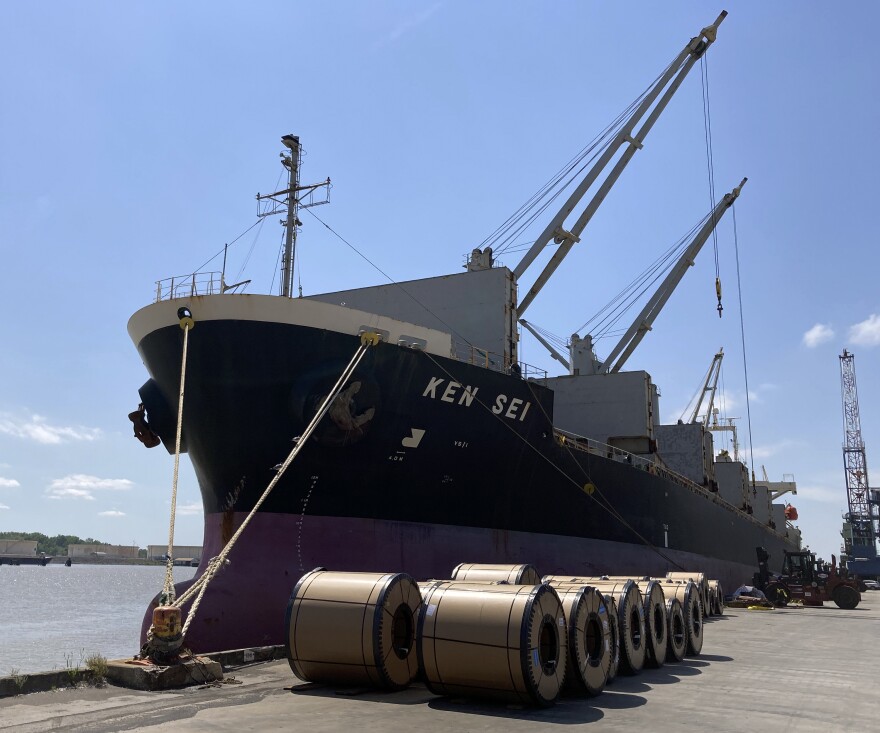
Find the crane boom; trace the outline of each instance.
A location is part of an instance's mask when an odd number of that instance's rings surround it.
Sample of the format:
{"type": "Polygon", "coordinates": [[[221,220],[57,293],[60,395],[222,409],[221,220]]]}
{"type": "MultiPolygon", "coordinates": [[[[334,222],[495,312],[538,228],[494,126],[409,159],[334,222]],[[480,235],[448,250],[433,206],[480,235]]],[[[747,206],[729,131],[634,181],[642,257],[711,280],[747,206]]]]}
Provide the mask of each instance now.
{"type": "Polygon", "coordinates": [[[728,13],[723,10],[714,23],[702,29],[699,35],[691,39],[654,85],[559,211],[552,219],[514,270],[514,278],[518,280],[546,246],[552,241],[560,246],[516,309],[520,318],[573,246],[580,240],[580,235],[636,151],[642,148],[644,139],[695,63],[715,40],[718,27],[728,13]],[[598,189],[570,231],[564,230],[563,223],[623,145],[626,149],[598,189]],[[655,106],[637,132],[635,127],[656,101],[655,106]]]}
{"type": "Polygon", "coordinates": [[[549,351],[550,355],[568,369],[570,370],[571,366],[568,360],[567,360],[529,323],[525,319],[520,319],[519,323],[524,327],[549,351]]]}
{"type": "Polygon", "coordinates": [[[715,398],[720,371],[723,358],[723,347],[714,356],[702,388],[700,396],[695,406],[690,418],[689,423],[694,425],[701,413],[701,409],[703,402],[708,392],[708,402],[703,423],[706,427],[709,425],[715,398]]]}
{"type": "Polygon", "coordinates": [[[647,332],[651,330],[653,323],[683,277],[688,268],[694,264],[695,258],[726,211],[734,203],[748,178],[744,178],[738,186],[724,196],[708,217],[688,247],[624,335],[605,360],[603,367],[603,373],[615,373],[619,371],[647,332]]]}

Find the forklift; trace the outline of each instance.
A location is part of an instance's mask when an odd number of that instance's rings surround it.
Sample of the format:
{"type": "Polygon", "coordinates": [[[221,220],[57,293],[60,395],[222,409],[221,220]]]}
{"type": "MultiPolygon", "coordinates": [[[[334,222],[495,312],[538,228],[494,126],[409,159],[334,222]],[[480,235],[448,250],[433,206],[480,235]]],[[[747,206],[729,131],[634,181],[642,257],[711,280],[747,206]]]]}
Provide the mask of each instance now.
{"type": "Polygon", "coordinates": [[[785,607],[790,601],[799,600],[806,606],[822,606],[825,601],[833,600],[838,607],[845,609],[854,609],[860,603],[860,582],[857,578],[849,576],[846,570],[837,567],[836,558],[832,555],[831,564],[817,562],[815,554],[809,551],[792,552],[785,550],[781,575],[775,575],[770,572],[768,566],[770,555],[764,547],[756,547],[758,560],[759,572],[754,575],[753,585],[761,590],[770,602],[779,607],[785,607]]]}

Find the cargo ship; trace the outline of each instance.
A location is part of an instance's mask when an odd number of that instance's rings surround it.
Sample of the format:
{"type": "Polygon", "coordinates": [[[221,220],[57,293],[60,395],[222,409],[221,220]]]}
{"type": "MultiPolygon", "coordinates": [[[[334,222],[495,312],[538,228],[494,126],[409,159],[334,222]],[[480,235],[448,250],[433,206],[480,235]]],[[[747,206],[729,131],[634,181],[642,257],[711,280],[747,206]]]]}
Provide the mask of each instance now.
{"type": "MultiPolygon", "coordinates": [[[[199,273],[157,282],[155,301],[132,315],[127,328],[151,378],[139,389],[140,407],[131,416],[140,440],[176,452],[182,360],[186,353],[180,445],[194,466],[204,506],[203,572],[209,559],[220,553],[273,479],[277,481],[208,589],[187,634],[187,645],[196,652],[282,643],[284,611],[296,580],[312,569],[409,572],[415,579],[444,578],[460,562],[529,562],[545,574],[655,574],[697,568],[731,588],[753,576],[756,545],[779,557],[800,542],[770,486],[756,486],[740,461],[715,459],[711,433],[703,423],[660,424],[657,388],[648,373],[620,368],[654,316],[640,314],[627,341],[602,361],[597,358],[589,336],[571,338],[568,355],[552,352],[568,372],[554,377],[523,362],[517,354],[522,328],[533,330],[522,315],[589,220],[686,75],[713,42],[724,14],[690,41],[656,81],[609,130],[602,145],[583,153],[593,164],[514,271],[498,263],[490,246],[472,250],[464,273],[293,298],[293,271],[300,209],[327,200],[330,184],[300,185],[301,141],[284,135],[282,161],[289,174],[286,189],[258,197],[261,215],[285,214],[287,231],[280,295],[253,295],[225,282],[225,273],[199,273]],[[524,298],[519,299],[519,279],[547,245],[556,245],[551,260],[524,298]],[[564,227],[591,188],[596,190],[573,227],[564,227]],[[324,402],[329,408],[313,431],[309,425],[324,402]],[[296,446],[296,459],[283,463],[296,446]]],[[[665,284],[662,302],[742,188],[741,183],[709,212],[665,284]]]]}

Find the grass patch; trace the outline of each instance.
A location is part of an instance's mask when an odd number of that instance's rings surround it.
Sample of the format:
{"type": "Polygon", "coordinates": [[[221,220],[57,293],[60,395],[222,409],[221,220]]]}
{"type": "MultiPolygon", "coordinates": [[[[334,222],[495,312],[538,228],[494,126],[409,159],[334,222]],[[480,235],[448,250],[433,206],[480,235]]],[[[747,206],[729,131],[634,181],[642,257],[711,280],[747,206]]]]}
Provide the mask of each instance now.
{"type": "Polygon", "coordinates": [[[79,665],[83,662],[84,650],[81,650],[79,663],[75,664],[73,660],[73,652],[64,653],[65,663],[65,671],[69,679],[70,686],[76,686],[81,671],[79,665]]]}
{"type": "Polygon", "coordinates": [[[89,656],[84,660],[86,668],[91,674],[92,678],[92,683],[98,686],[103,686],[106,681],[106,677],[108,670],[108,663],[106,658],[102,655],[96,653],[89,656]]]}
{"type": "Polygon", "coordinates": [[[12,679],[18,690],[20,695],[28,679],[28,675],[20,674],[18,668],[10,668],[10,676],[12,679]]]}

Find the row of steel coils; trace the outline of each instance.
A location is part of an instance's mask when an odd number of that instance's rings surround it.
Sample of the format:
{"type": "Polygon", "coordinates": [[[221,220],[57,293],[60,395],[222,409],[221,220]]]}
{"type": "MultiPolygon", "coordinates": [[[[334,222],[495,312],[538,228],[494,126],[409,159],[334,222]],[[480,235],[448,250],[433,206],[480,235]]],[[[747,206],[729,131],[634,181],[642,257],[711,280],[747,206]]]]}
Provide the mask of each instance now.
{"type": "Polygon", "coordinates": [[[721,586],[697,573],[654,578],[539,576],[532,565],[496,565],[460,564],[450,579],[417,583],[405,573],[379,574],[315,570],[302,577],[294,589],[287,610],[287,655],[293,672],[304,681],[338,685],[371,686],[399,691],[420,677],[434,694],[485,697],[542,706],[551,705],[562,691],[576,695],[597,696],[618,673],[632,674],[701,653],[704,615],[722,612],[721,586]]]}

